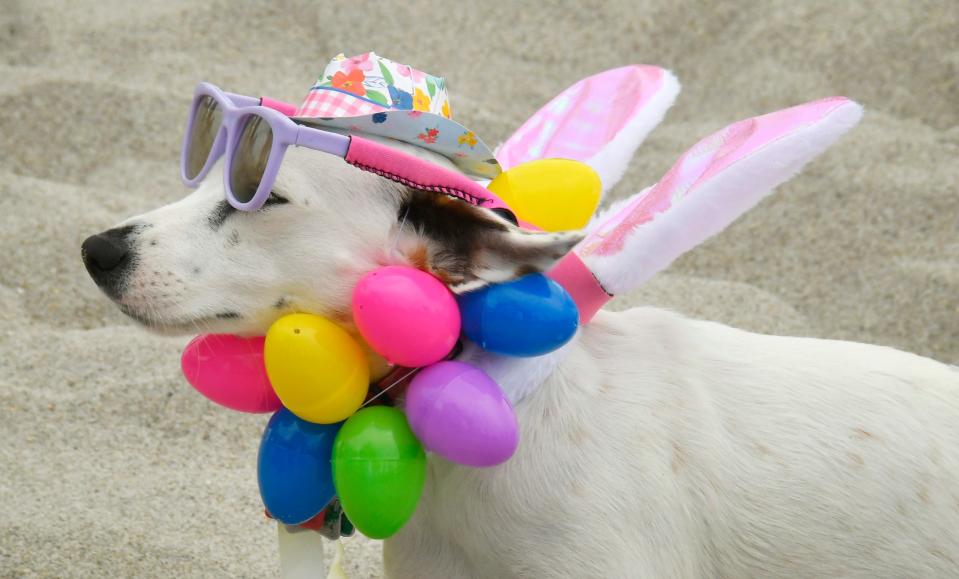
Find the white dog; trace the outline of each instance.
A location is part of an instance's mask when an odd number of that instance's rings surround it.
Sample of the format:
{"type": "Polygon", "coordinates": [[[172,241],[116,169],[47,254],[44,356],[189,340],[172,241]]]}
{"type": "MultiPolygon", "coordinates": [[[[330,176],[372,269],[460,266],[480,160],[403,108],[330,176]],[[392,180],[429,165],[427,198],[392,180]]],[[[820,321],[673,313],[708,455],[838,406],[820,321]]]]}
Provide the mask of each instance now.
{"type": "MultiPolygon", "coordinates": [[[[759,335],[646,307],[621,313],[600,312],[565,348],[544,358],[510,361],[468,350],[463,356],[485,366],[513,399],[523,435],[516,455],[500,467],[474,470],[431,457],[423,499],[411,522],[384,546],[387,575],[401,578],[560,577],[959,577],[959,372],[941,363],[893,349],[839,341],[759,335]]],[[[489,211],[401,186],[312,150],[289,150],[267,207],[252,213],[235,212],[225,200],[220,169],[214,169],[198,189],[183,200],[129,220],[85,243],[85,259],[95,280],[124,312],[153,330],[171,333],[221,332],[261,335],[278,316],[295,311],[318,313],[350,327],[350,292],[361,275],[384,264],[403,263],[428,269],[454,285],[501,281],[523,272],[545,270],[583,239],[583,233],[539,234],[524,232],[489,211]]],[[[442,157],[394,143],[407,151],[451,167],[442,157]]],[[[799,167],[782,168],[781,182],[799,167]]]]}

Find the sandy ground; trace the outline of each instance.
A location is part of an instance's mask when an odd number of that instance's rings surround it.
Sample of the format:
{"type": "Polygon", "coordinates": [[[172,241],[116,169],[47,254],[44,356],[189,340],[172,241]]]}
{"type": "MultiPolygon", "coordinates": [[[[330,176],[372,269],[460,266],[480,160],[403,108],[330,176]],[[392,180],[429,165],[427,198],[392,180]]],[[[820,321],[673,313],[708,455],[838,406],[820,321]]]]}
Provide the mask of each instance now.
{"type": "MultiPolygon", "coordinates": [[[[868,111],[862,126],[751,214],[616,306],[650,303],[757,331],[849,339],[889,345],[959,363],[959,34],[959,2],[720,1],[707,7],[673,0],[518,4],[485,9],[446,2],[367,3],[73,0],[0,0],[0,495],[0,576],[259,577],[276,575],[274,528],[261,514],[253,464],[264,417],[243,416],[210,405],[186,385],[178,372],[178,352],[186,340],[149,336],[117,313],[88,280],[79,259],[80,240],[127,216],[185,195],[175,164],[192,85],[203,78],[235,91],[298,101],[330,55],[371,50],[448,77],[456,117],[491,141],[503,139],[549,97],[589,73],[636,61],[673,68],[686,87],[676,106],[638,156],[615,196],[630,193],[657,179],[686,147],[730,121],[828,95],[843,94],[861,101],[868,111]]],[[[353,577],[380,577],[379,545],[359,538],[348,543],[353,577]]]]}

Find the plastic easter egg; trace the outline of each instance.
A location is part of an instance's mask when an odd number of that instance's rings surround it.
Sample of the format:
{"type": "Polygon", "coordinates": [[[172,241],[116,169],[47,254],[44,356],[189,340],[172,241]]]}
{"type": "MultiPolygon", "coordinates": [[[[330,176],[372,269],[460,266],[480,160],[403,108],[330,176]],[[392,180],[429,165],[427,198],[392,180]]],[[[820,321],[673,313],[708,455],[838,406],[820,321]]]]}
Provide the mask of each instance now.
{"type": "Polygon", "coordinates": [[[600,200],[602,185],[597,172],[583,162],[566,159],[540,159],[517,165],[498,175],[487,188],[501,198],[516,214],[518,218],[548,231],[559,231],[579,229],[586,225],[594,213],[600,200]]]}
{"type": "Polygon", "coordinates": [[[357,327],[365,340],[391,363],[408,367],[421,367],[443,359],[453,348],[460,333],[460,317],[456,302],[448,288],[434,276],[414,268],[401,266],[386,266],[373,271],[361,278],[353,293],[353,314],[357,327]]]}
{"type": "Polygon", "coordinates": [[[226,334],[208,334],[197,336],[187,345],[181,356],[181,368],[184,376],[193,387],[207,398],[225,407],[244,412],[257,413],[276,412],[282,405],[269,381],[263,361],[264,337],[244,338],[226,334]]]}
{"type": "Polygon", "coordinates": [[[578,325],[578,310],[574,301],[561,285],[541,274],[537,273],[524,276],[513,281],[489,286],[459,296],[459,302],[463,318],[463,330],[468,338],[484,349],[503,355],[526,357],[543,355],[560,347],[572,338],[578,325]]]}
{"type": "Polygon", "coordinates": [[[343,421],[358,409],[365,399],[369,384],[369,366],[361,346],[340,326],[322,317],[309,314],[291,314],[278,319],[267,332],[264,347],[264,356],[266,371],[274,389],[285,407],[304,420],[325,424],[343,421]]]}
{"type": "Polygon", "coordinates": [[[412,381],[406,395],[405,409],[411,429],[426,449],[456,463],[476,467],[489,467],[505,462],[515,453],[519,440],[518,424],[511,405],[496,382],[480,369],[466,363],[457,361],[442,361],[420,371],[412,381]]]}
{"type": "Polygon", "coordinates": [[[286,409],[281,409],[270,420],[263,434],[259,449],[257,464],[259,488],[264,505],[271,516],[284,523],[294,525],[306,522],[323,510],[335,495],[331,466],[332,448],[341,424],[317,424],[302,420],[286,409]]]}
{"type": "Polygon", "coordinates": [[[333,475],[338,497],[344,511],[356,528],[370,538],[383,539],[395,534],[414,513],[422,493],[426,472],[426,459],[424,450],[410,429],[404,414],[399,409],[383,406],[375,406],[362,409],[345,422],[336,439],[333,451],[333,475]]]}

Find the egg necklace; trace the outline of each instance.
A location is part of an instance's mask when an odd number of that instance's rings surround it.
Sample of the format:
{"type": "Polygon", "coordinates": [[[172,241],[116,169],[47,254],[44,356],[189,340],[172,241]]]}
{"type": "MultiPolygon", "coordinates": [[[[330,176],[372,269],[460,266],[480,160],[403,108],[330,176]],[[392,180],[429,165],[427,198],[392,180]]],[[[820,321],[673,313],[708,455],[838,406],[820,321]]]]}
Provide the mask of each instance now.
{"type": "MultiPolygon", "coordinates": [[[[387,265],[364,275],[353,290],[352,305],[354,323],[366,344],[362,344],[337,324],[319,315],[292,313],[273,322],[265,337],[245,338],[228,335],[200,335],[187,346],[181,360],[184,376],[198,391],[215,402],[239,411],[274,413],[264,431],[258,454],[258,482],[263,503],[271,516],[288,525],[299,525],[336,515],[339,505],[354,526],[370,538],[383,539],[396,533],[414,513],[425,482],[427,450],[466,467],[491,467],[510,459],[519,444],[519,428],[511,404],[495,381],[480,368],[450,357],[461,336],[494,353],[509,356],[536,357],[558,349],[573,337],[580,321],[576,303],[559,283],[542,274],[533,274],[455,297],[439,279],[419,269],[387,265]],[[410,369],[371,396],[371,366],[380,355],[392,366],[410,369]],[[405,411],[374,402],[406,380],[405,411]]],[[[526,223],[552,231],[583,227],[598,204],[600,185],[597,175],[586,164],[554,159],[521,164],[498,176],[489,188],[508,200],[526,223]]]]}
{"type": "Polygon", "coordinates": [[[300,525],[314,519],[337,497],[346,516],[356,528],[371,538],[386,538],[398,531],[414,512],[425,482],[426,450],[465,466],[490,467],[508,460],[518,447],[519,433],[514,410],[500,388],[481,368],[449,358],[463,331],[468,338],[503,355],[536,356],[564,345],[575,333],[579,321],[576,305],[558,283],[538,273],[466,294],[457,300],[440,280],[421,270],[403,266],[385,266],[362,276],[353,293],[353,316],[360,334],[375,354],[404,369],[384,387],[370,396],[370,358],[362,345],[340,326],[321,316],[296,312],[276,320],[262,339],[206,334],[189,343],[181,358],[185,377],[202,394],[226,407],[249,412],[275,412],[263,433],[258,456],[258,479],[262,499],[269,514],[285,524],[300,525]],[[404,410],[373,403],[408,379],[404,410]]]}

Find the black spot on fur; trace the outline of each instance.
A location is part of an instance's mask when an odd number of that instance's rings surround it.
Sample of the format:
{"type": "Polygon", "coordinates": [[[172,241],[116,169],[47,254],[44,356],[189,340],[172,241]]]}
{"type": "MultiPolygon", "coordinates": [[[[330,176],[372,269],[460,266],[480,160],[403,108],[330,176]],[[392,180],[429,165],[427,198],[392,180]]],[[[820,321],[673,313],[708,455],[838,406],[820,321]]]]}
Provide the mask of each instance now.
{"type": "Polygon", "coordinates": [[[234,246],[238,245],[240,241],[240,237],[238,231],[235,229],[233,229],[228,237],[227,242],[228,246],[234,246]]]}
{"type": "Polygon", "coordinates": [[[218,319],[238,319],[242,317],[238,312],[232,311],[226,311],[224,312],[217,313],[215,317],[218,319]]]}
{"type": "Polygon", "coordinates": [[[516,268],[514,274],[516,278],[522,277],[528,275],[532,273],[537,273],[539,269],[529,264],[523,264],[516,268]]]}
{"type": "Polygon", "coordinates": [[[217,204],[207,219],[208,225],[213,231],[217,231],[221,227],[228,217],[238,211],[225,200],[221,200],[217,204]]]}
{"type": "Polygon", "coordinates": [[[410,189],[405,200],[399,208],[398,220],[414,228],[426,242],[426,267],[451,287],[466,285],[491,276],[502,281],[502,274],[517,275],[545,270],[581,239],[583,235],[571,234],[552,234],[523,231],[495,212],[473,206],[461,200],[428,192],[410,189]]]}
{"type": "Polygon", "coordinates": [[[506,224],[488,218],[473,207],[459,200],[438,196],[434,193],[411,190],[407,201],[400,206],[399,219],[404,220],[426,237],[436,243],[429,257],[431,269],[448,283],[460,283],[465,280],[468,274],[473,254],[483,246],[480,238],[495,232],[505,232],[507,228],[506,224]]]}
{"type": "Polygon", "coordinates": [[[270,195],[266,200],[261,208],[261,209],[277,205],[288,204],[289,200],[279,195],[272,191],[270,195]]]}
{"type": "Polygon", "coordinates": [[[287,308],[291,305],[290,301],[285,297],[281,297],[273,304],[273,308],[279,310],[287,308]]]}

